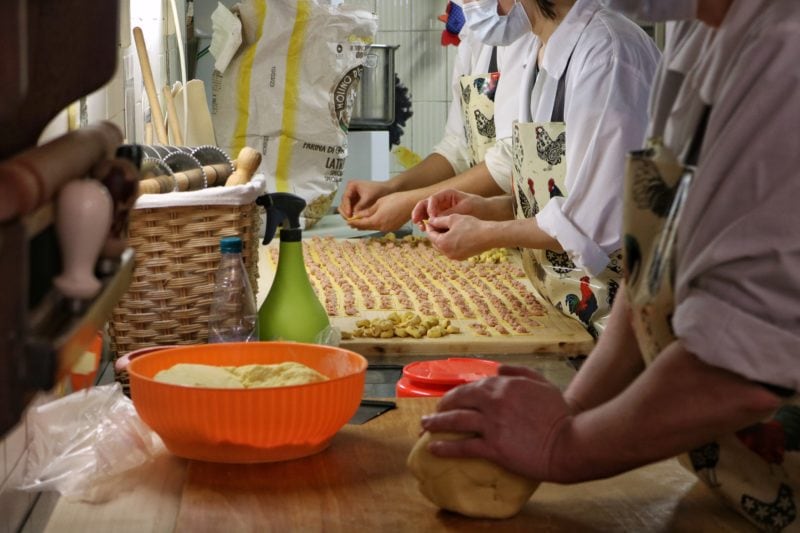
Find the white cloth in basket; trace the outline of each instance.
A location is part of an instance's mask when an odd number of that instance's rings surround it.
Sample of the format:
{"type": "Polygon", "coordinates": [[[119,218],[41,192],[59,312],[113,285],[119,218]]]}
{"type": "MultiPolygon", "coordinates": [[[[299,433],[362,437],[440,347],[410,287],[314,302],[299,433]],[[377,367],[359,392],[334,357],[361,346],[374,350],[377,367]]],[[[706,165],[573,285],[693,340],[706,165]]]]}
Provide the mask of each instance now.
{"type": "Polygon", "coordinates": [[[266,191],[266,177],[262,174],[256,174],[247,184],[228,187],[221,186],[192,191],[176,192],[161,194],[144,194],[137,199],[134,209],[150,209],[155,208],[212,205],[244,205],[252,202],[266,191]]]}

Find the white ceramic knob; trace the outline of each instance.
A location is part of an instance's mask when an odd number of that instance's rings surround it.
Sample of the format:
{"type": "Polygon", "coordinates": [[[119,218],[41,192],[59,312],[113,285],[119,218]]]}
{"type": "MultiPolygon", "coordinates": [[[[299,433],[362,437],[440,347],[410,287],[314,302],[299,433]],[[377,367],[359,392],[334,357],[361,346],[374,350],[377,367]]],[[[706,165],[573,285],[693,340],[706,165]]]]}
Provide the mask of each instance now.
{"type": "Polygon", "coordinates": [[[56,227],[62,253],[63,273],[54,279],[54,285],[67,297],[81,299],[89,299],[95,296],[101,288],[101,284],[94,274],[94,268],[102,247],[109,233],[112,219],[113,201],[105,186],[93,179],[80,179],[71,181],[64,186],[59,193],[56,215],[56,227]]]}

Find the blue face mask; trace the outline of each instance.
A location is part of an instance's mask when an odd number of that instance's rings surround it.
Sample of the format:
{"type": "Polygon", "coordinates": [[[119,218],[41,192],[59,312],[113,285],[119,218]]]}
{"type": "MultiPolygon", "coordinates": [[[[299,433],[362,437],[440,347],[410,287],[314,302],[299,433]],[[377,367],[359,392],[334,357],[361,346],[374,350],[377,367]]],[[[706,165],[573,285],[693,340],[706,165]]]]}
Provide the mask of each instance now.
{"type": "Polygon", "coordinates": [[[475,36],[479,40],[489,46],[505,46],[512,43],[527,33],[531,31],[530,22],[522,5],[517,1],[506,16],[500,16],[497,11],[497,0],[480,0],[464,4],[463,9],[466,21],[466,26],[475,36]]]}
{"type": "Polygon", "coordinates": [[[630,17],[645,21],[656,22],[660,22],[672,20],[690,20],[696,18],[697,8],[697,0],[603,0],[603,3],[610,8],[621,12],[630,17]]]}

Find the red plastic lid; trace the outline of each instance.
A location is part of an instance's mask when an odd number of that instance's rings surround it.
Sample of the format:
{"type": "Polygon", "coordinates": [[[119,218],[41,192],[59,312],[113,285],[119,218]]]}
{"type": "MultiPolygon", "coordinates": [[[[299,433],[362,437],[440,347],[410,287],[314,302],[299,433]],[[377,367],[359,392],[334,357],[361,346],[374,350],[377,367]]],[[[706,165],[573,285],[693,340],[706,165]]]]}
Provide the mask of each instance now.
{"type": "Polygon", "coordinates": [[[431,384],[457,385],[474,381],[490,376],[495,376],[498,372],[499,363],[488,360],[469,358],[450,358],[443,360],[421,361],[408,364],[403,368],[403,375],[412,381],[421,382],[431,384]]]}

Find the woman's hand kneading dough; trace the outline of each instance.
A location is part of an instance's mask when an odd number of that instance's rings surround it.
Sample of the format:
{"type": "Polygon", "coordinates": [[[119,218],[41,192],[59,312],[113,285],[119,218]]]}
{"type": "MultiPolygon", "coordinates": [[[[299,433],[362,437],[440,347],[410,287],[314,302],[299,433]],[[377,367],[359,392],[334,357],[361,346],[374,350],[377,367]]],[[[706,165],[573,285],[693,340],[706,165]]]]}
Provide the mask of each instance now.
{"type": "Polygon", "coordinates": [[[464,433],[472,436],[463,440],[434,442],[429,447],[432,454],[443,457],[465,457],[486,459],[526,478],[544,481],[561,482],[560,462],[569,457],[574,417],[560,390],[539,374],[527,368],[501,365],[498,370],[499,375],[460,386],[448,392],[438,404],[436,413],[422,418],[422,428],[428,432],[464,433]]]}

